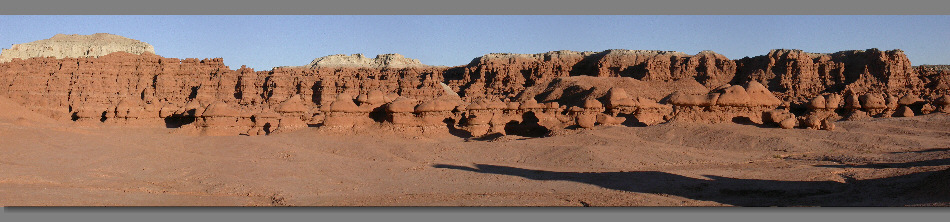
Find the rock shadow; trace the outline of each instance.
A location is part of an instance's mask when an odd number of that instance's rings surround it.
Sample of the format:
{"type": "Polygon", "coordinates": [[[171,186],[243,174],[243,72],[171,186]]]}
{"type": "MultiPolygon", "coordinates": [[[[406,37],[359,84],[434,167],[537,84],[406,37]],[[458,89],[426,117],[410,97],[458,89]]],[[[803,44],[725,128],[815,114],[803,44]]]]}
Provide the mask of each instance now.
{"type": "Polygon", "coordinates": [[[167,128],[179,128],[185,125],[193,123],[196,119],[195,117],[191,116],[186,116],[178,114],[176,114],[164,118],[165,126],[167,128]]]}
{"type": "Polygon", "coordinates": [[[470,138],[473,136],[470,132],[460,129],[456,127],[456,119],[447,118],[442,121],[446,124],[446,125],[451,135],[462,138],[470,138]]]}
{"type": "Polygon", "coordinates": [[[508,122],[505,126],[505,134],[510,135],[514,135],[526,137],[543,137],[549,133],[549,131],[547,128],[540,125],[540,121],[534,112],[529,111],[522,114],[522,121],[512,121],[508,122]]]}
{"type": "Polygon", "coordinates": [[[898,163],[875,163],[859,165],[816,165],[816,167],[837,168],[875,168],[879,169],[886,168],[906,168],[928,166],[945,166],[950,165],[950,158],[945,158],[943,159],[935,159],[918,161],[898,163]]]}
{"type": "Polygon", "coordinates": [[[636,117],[635,114],[629,113],[631,114],[618,114],[617,117],[623,117],[625,118],[624,122],[620,124],[620,125],[628,127],[647,127],[648,125],[639,121],[636,117]]]}
{"type": "Polygon", "coordinates": [[[738,116],[733,118],[732,118],[731,122],[736,124],[753,126],[761,128],[776,128],[775,126],[764,124],[757,123],[751,120],[751,118],[743,116],[738,116]]]}
{"type": "Polygon", "coordinates": [[[891,154],[908,153],[924,153],[937,152],[941,152],[950,151],[950,148],[933,148],[929,149],[914,151],[896,152],[891,152],[891,154]]]}
{"type": "MultiPolygon", "coordinates": [[[[922,203],[916,199],[902,199],[905,193],[915,187],[919,187],[920,182],[934,172],[922,172],[899,176],[876,179],[858,180],[845,176],[845,183],[833,181],[791,181],[743,179],[706,175],[702,175],[708,179],[698,179],[659,171],[605,172],[562,172],[530,169],[484,164],[477,164],[473,167],[442,164],[435,164],[434,168],[461,170],[479,173],[515,176],[533,180],[557,180],[578,182],[597,186],[608,189],[631,192],[674,195],[697,200],[704,200],[739,206],[898,206],[922,203]]],[[[939,197],[936,201],[950,201],[950,197],[939,197]]]]}

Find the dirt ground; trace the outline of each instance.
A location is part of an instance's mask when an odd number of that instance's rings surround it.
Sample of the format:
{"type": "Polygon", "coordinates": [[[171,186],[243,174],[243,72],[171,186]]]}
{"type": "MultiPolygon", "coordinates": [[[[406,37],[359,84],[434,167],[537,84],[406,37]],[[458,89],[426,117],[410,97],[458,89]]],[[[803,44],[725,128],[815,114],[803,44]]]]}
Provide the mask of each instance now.
{"type": "Polygon", "coordinates": [[[790,130],[739,124],[665,124],[648,127],[601,126],[588,130],[566,130],[553,137],[537,138],[506,136],[485,141],[460,138],[444,132],[411,137],[395,132],[369,129],[353,133],[317,128],[267,136],[197,136],[162,127],[133,127],[102,125],[84,126],[50,120],[5,101],[0,101],[0,198],[1,206],[948,206],[950,196],[950,115],[934,114],[905,118],[882,118],[864,121],[839,122],[836,131],[797,129],[790,130]]]}

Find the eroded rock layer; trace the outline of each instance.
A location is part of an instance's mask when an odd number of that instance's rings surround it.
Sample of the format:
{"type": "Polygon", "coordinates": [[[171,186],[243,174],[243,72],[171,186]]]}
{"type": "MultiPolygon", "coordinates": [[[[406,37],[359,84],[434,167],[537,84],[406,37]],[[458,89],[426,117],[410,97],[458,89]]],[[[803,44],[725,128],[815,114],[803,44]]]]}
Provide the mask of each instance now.
{"type": "Polygon", "coordinates": [[[147,43],[132,39],[116,35],[104,33],[98,33],[90,35],[73,35],[58,34],[48,39],[35,41],[29,43],[15,44],[9,49],[3,49],[0,53],[0,62],[6,62],[16,59],[24,59],[36,57],[75,58],[96,57],[103,56],[115,52],[126,52],[136,54],[150,53],[155,54],[153,46],[147,43]]]}
{"type": "Polygon", "coordinates": [[[599,52],[558,51],[538,54],[490,54],[474,59],[469,65],[453,67],[428,66],[396,54],[381,55],[371,59],[361,56],[335,55],[316,59],[311,65],[296,67],[279,67],[265,72],[244,67],[233,69],[225,66],[222,59],[184,59],[166,58],[149,53],[138,54],[119,52],[97,57],[71,58],[36,57],[0,63],[0,93],[45,115],[84,124],[159,125],[210,135],[264,135],[314,127],[343,131],[374,125],[406,132],[446,132],[465,137],[512,134],[526,136],[556,135],[559,130],[605,125],[648,126],[671,121],[709,123],[731,122],[833,130],[835,121],[885,117],[903,117],[950,111],[948,89],[950,69],[945,66],[912,66],[902,51],[869,50],[826,54],[808,53],[797,50],[774,50],[762,56],[732,60],[708,50],[694,55],[670,51],[614,50],[599,52]]]}
{"type": "Polygon", "coordinates": [[[771,51],[766,55],[739,59],[735,82],[757,81],[764,84],[781,98],[790,101],[802,102],[822,93],[849,92],[858,93],[882,93],[903,94],[907,93],[922,94],[930,94],[932,89],[924,88],[925,78],[915,71],[906,55],[900,50],[883,51],[876,49],[845,51],[827,54],[809,53],[798,50],[777,49],[771,51]]]}

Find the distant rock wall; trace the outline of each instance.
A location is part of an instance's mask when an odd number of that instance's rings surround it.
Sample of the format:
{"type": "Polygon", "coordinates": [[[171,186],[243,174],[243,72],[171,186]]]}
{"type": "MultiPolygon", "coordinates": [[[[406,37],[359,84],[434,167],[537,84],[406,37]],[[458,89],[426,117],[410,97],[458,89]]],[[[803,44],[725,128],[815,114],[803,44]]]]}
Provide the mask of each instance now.
{"type": "Polygon", "coordinates": [[[599,125],[653,125],[671,121],[714,123],[745,120],[755,124],[777,124],[784,128],[804,127],[818,129],[834,129],[833,121],[866,117],[902,117],[935,112],[950,112],[950,69],[945,66],[912,66],[902,51],[869,49],[826,54],[808,53],[797,50],[773,50],[766,55],[734,60],[707,50],[693,55],[671,51],[611,50],[600,52],[557,51],[537,54],[490,54],[474,59],[470,64],[454,67],[428,66],[396,54],[379,55],[372,60],[361,55],[335,55],[319,58],[307,66],[275,68],[266,72],[243,67],[232,69],[224,65],[222,59],[186,59],[166,58],[149,53],[116,52],[97,57],[71,58],[36,57],[0,63],[0,94],[51,117],[89,124],[157,125],[192,130],[208,135],[263,135],[290,131],[311,126],[345,129],[379,123],[406,132],[467,132],[469,136],[482,136],[496,133],[541,136],[570,127],[590,128],[599,125]]]}
{"type": "Polygon", "coordinates": [[[361,54],[346,55],[342,54],[338,54],[315,59],[305,67],[310,68],[337,67],[379,68],[397,68],[420,67],[426,66],[416,59],[406,58],[399,54],[382,54],[372,59],[368,58],[361,54]]]}

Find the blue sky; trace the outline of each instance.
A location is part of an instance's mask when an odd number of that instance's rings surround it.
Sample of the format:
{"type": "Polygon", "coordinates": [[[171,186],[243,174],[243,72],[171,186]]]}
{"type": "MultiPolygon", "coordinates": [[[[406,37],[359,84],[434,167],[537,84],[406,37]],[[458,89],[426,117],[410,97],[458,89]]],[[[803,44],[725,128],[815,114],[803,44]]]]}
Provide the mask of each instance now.
{"type": "Polygon", "coordinates": [[[0,48],[10,48],[11,45],[49,38],[58,33],[73,34],[111,33],[151,43],[159,55],[177,58],[224,58],[225,64],[234,69],[243,65],[264,71],[276,66],[303,65],[318,57],[329,55],[362,53],[370,57],[386,53],[398,53],[431,65],[464,65],[476,57],[493,52],[538,53],[557,50],[600,51],[608,49],[635,49],[679,51],[691,54],[704,50],[713,50],[732,59],[766,54],[771,49],[783,48],[800,49],[811,52],[834,52],[844,50],[878,48],[883,50],[903,49],[914,65],[927,64],[950,64],[950,16],[716,16],[643,15],[639,16],[578,15],[566,16],[424,16],[408,15],[398,16],[334,15],[318,16],[246,15],[224,16],[94,16],[90,15],[62,16],[57,15],[27,16],[2,15],[0,19],[0,48]]]}

